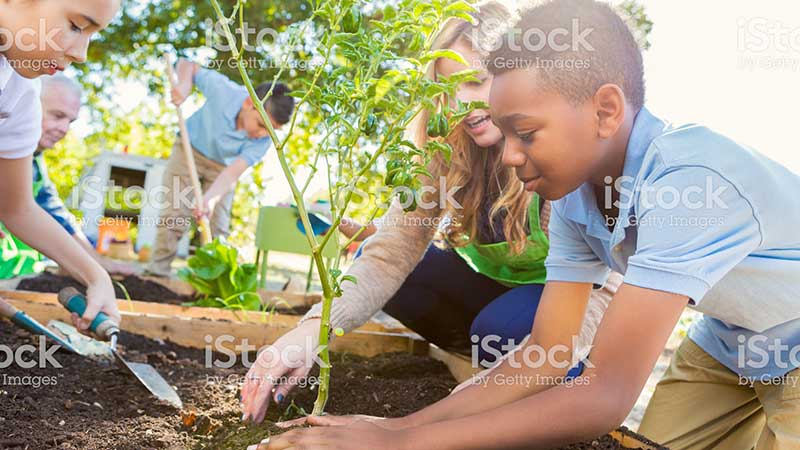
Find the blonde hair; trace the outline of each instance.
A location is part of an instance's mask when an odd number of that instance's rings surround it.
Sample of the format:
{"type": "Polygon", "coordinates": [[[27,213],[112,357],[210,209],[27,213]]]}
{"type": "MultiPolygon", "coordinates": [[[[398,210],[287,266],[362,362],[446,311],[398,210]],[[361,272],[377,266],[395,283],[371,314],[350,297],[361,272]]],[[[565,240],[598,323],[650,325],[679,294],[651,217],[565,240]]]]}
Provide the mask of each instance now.
{"type": "MultiPolygon", "coordinates": [[[[446,186],[462,186],[453,196],[462,207],[458,209],[452,204],[444,205],[442,214],[450,218],[452,223],[443,232],[449,245],[457,247],[466,246],[476,239],[479,218],[483,213],[483,201],[487,196],[496,197],[489,211],[488,224],[495,233],[495,219],[502,213],[502,230],[513,255],[524,251],[528,238],[526,226],[531,195],[526,192],[512,169],[502,166],[502,150],[496,147],[488,148],[478,146],[460,123],[445,140],[453,149],[450,161],[446,161],[443,155],[437,153],[429,166],[430,173],[436,178],[445,177],[446,186]]],[[[448,49],[461,39],[482,56],[486,56],[488,52],[518,18],[515,9],[498,0],[489,0],[474,5],[477,11],[473,13],[473,24],[457,17],[449,19],[441,28],[433,44],[433,49],[448,49]]],[[[424,148],[429,139],[426,128],[430,112],[425,110],[416,117],[409,130],[410,138],[418,148],[424,148]]],[[[430,64],[428,78],[436,79],[435,64],[430,64]]]]}

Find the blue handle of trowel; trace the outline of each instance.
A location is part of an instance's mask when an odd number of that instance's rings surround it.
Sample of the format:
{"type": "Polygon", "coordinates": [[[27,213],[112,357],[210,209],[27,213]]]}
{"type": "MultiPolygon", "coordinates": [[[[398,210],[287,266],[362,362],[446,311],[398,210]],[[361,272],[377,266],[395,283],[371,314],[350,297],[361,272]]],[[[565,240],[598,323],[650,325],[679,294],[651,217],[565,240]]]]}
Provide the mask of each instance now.
{"type": "MultiPolygon", "coordinates": [[[[58,295],[59,302],[69,311],[82,317],[87,307],[87,302],[86,297],[74,288],[64,288],[58,295]]],[[[91,323],[89,329],[102,339],[109,339],[114,334],[119,333],[119,327],[105,313],[99,312],[91,323]]]]}
{"type": "Polygon", "coordinates": [[[76,349],[70,344],[41,324],[29,316],[24,312],[19,310],[9,303],[4,301],[0,300],[0,315],[7,317],[12,323],[37,335],[45,335],[68,350],[77,353],[76,349]]]}

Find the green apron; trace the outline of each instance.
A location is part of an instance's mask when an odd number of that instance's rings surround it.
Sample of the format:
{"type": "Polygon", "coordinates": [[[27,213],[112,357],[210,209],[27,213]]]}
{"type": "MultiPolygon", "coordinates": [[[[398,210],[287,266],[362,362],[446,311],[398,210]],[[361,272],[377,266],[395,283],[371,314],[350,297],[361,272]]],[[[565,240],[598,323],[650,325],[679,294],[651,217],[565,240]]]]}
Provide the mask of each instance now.
{"type": "MultiPolygon", "coordinates": [[[[9,279],[28,274],[43,272],[44,267],[41,254],[14,236],[6,229],[4,225],[0,224],[0,228],[6,235],[5,239],[0,240],[0,279],[9,279]]],[[[41,161],[37,159],[42,156],[38,156],[34,158],[34,163],[39,165],[40,170],[38,172],[40,175],[33,183],[33,194],[35,198],[43,186],[43,178],[41,174],[41,161]]]]}
{"type": "Polygon", "coordinates": [[[529,208],[529,215],[530,233],[527,244],[523,252],[518,255],[512,255],[508,242],[485,244],[472,243],[466,246],[454,248],[456,252],[464,259],[473,270],[509,287],[513,287],[531,284],[544,284],[546,280],[546,271],[544,262],[549,250],[549,241],[541,227],[539,213],[540,196],[534,193],[529,208]]]}

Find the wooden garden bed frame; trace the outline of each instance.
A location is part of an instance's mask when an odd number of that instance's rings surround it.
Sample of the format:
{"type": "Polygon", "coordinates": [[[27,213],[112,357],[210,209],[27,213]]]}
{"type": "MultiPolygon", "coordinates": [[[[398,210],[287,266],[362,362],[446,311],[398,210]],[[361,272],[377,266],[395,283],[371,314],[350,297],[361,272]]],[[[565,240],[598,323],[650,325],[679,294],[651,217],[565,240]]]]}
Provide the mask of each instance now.
{"type": "MultiPolygon", "coordinates": [[[[235,311],[138,301],[117,300],[122,317],[122,329],[154,339],[166,340],[184,346],[204,349],[209,342],[215,342],[220,336],[230,336],[231,340],[221,341],[221,345],[235,351],[237,346],[245,342],[258,348],[272,343],[278,338],[296,326],[301,317],[293,315],[247,311],[235,311]]],[[[428,351],[428,343],[402,329],[390,329],[376,323],[369,323],[335,340],[331,347],[334,351],[351,353],[368,357],[387,352],[407,352],[425,355],[428,351]]],[[[0,296],[35,319],[45,324],[51,320],[69,321],[69,313],[58,303],[57,294],[23,291],[10,291],[0,290],[0,296]]]]}

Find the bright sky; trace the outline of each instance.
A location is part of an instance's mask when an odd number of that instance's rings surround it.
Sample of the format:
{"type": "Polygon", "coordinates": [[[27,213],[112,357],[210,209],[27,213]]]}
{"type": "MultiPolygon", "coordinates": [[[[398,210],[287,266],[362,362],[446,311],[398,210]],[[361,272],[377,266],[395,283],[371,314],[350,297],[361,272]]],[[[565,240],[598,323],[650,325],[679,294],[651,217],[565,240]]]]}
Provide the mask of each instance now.
{"type": "MultiPolygon", "coordinates": [[[[654,25],[650,38],[651,48],[645,54],[648,105],[654,113],[676,123],[697,122],[705,124],[756,149],[800,173],[800,146],[792,132],[800,126],[797,122],[800,97],[800,2],[793,0],[641,0],[654,25]]],[[[286,200],[290,194],[279,168],[275,152],[269,152],[264,169],[272,180],[268,187],[270,203],[286,200]]],[[[118,104],[124,108],[132,106],[146,96],[145,86],[124,84],[118,91],[124,93],[118,104]]],[[[325,179],[318,176],[309,192],[324,186],[325,179]]],[[[186,115],[196,108],[196,103],[184,106],[186,115]]]]}
{"type": "Polygon", "coordinates": [[[653,111],[676,123],[695,122],[703,123],[754,148],[800,173],[800,145],[793,131],[799,128],[800,84],[800,2],[793,0],[645,0],[644,5],[655,26],[650,36],[651,48],[644,54],[647,86],[647,102],[653,111]],[[755,67],[743,67],[743,61],[755,62],[755,67]]]}

